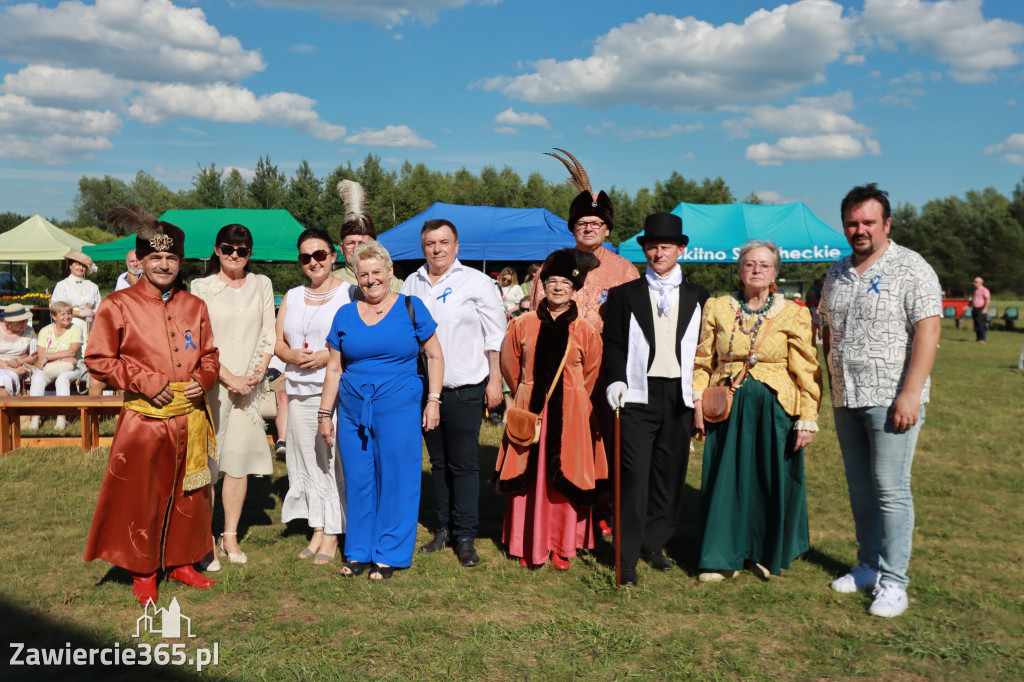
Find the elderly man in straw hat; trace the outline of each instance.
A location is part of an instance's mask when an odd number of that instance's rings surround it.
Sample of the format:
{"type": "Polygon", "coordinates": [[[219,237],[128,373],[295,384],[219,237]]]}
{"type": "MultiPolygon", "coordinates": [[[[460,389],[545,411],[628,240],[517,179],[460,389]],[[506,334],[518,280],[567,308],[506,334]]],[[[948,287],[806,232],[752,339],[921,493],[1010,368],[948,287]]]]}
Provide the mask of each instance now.
{"type": "Polygon", "coordinates": [[[143,279],[136,285],[110,295],[96,316],[93,335],[85,357],[91,375],[126,393],[85,551],[85,561],[101,558],[133,573],[133,594],[142,605],[157,601],[157,570],[163,568],[168,578],[196,588],[209,588],[215,582],[192,567],[208,553],[211,517],[209,456],[216,457],[216,443],[206,395],[218,379],[219,354],[214,345],[206,303],[184,290],[179,279],[179,267],[184,258],[184,232],[176,226],[157,220],[138,206],[123,206],[108,212],[107,222],[125,225],[136,232],[136,250],[143,263],[143,279]]]}

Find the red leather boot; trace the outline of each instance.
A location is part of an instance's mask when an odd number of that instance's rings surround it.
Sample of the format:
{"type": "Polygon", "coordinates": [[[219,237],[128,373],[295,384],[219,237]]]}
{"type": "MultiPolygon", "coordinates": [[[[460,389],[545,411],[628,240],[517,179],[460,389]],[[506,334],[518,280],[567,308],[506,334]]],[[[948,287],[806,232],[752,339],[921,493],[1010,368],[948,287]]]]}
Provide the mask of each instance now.
{"type": "Polygon", "coordinates": [[[201,573],[197,572],[191,564],[176,567],[168,571],[167,578],[195,588],[204,589],[208,588],[214,585],[216,581],[201,573]]]}
{"type": "Polygon", "coordinates": [[[138,599],[141,606],[145,606],[150,603],[155,605],[158,598],[156,573],[155,571],[149,574],[144,574],[132,573],[133,581],[132,594],[138,599]]]}

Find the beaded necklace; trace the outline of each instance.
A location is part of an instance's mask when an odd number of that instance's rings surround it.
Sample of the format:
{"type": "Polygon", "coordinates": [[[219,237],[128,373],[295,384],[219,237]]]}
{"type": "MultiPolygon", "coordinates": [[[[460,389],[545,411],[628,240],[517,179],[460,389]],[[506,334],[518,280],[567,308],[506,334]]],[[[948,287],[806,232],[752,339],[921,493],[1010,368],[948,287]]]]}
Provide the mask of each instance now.
{"type": "Polygon", "coordinates": [[[308,287],[304,291],[303,330],[303,349],[309,349],[308,337],[308,333],[314,320],[328,298],[336,292],[339,287],[334,287],[333,282],[329,289],[324,292],[319,292],[311,291],[308,287]],[[307,323],[305,318],[306,312],[312,307],[314,310],[307,323]]]}
{"type": "Polygon", "coordinates": [[[774,303],[774,292],[768,298],[764,306],[756,310],[750,309],[743,300],[739,298],[740,307],[736,312],[735,323],[730,335],[727,357],[730,362],[734,359],[733,344],[737,327],[744,334],[749,336],[749,345],[750,351],[747,362],[751,366],[755,365],[759,360],[754,350],[758,333],[765,319],[765,315],[774,303]],[[755,316],[754,323],[749,329],[744,326],[744,313],[755,316]]]}

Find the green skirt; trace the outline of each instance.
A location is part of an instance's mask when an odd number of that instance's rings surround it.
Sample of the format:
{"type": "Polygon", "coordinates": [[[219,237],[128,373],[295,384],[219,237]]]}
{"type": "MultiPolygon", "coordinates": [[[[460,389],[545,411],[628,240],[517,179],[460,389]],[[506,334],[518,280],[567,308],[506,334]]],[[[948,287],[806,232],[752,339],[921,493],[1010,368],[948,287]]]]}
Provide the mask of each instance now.
{"type": "Polygon", "coordinates": [[[765,566],[773,575],[790,566],[791,561],[809,549],[803,450],[792,452],[792,430],[796,419],[785,412],[772,389],[749,376],[735,394],[731,415],[726,422],[708,425],[703,461],[701,510],[702,540],[699,567],[704,570],[741,570],[747,558],[765,566]]]}

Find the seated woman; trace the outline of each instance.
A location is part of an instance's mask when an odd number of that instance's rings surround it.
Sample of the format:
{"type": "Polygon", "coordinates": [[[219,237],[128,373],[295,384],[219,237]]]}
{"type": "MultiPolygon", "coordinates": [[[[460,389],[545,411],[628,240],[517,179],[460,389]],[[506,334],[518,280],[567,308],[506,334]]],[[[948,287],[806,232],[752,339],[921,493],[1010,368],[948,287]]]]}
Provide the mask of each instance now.
{"type": "Polygon", "coordinates": [[[7,306],[0,311],[0,397],[17,395],[20,391],[22,379],[31,372],[31,366],[36,360],[36,341],[35,334],[28,326],[28,322],[31,318],[31,312],[22,305],[16,303],[7,306]]]}
{"type": "Polygon", "coordinates": [[[356,302],[337,309],[327,339],[329,353],[318,416],[319,433],[328,443],[334,443],[335,429],[332,416],[336,404],[338,445],[343,466],[347,525],[342,574],[351,578],[369,569],[370,580],[390,579],[395,568],[410,567],[415,543],[422,471],[422,430],[431,430],[439,424],[444,359],[435,332],[436,324],[421,300],[391,291],[392,261],[386,249],[376,241],[358,246],[353,255],[359,291],[356,302]],[[421,345],[425,353],[429,390],[423,405],[423,382],[417,371],[417,356],[421,345]]]}
{"type": "MultiPolygon", "coordinates": [[[[38,352],[37,367],[32,376],[30,392],[31,396],[43,396],[47,387],[53,382],[57,396],[70,396],[70,385],[84,374],[85,368],[82,358],[83,334],[81,327],[73,324],[73,306],[67,301],[51,301],[49,308],[54,322],[41,330],[38,335],[37,348],[38,352]]],[[[57,416],[54,428],[59,432],[65,428],[66,421],[64,416],[57,416]]],[[[33,430],[39,427],[39,416],[33,416],[28,427],[33,430]]]]}
{"type": "Polygon", "coordinates": [[[607,458],[598,431],[590,396],[601,368],[602,346],[600,335],[592,325],[579,317],[572,295],[583,287],[587,272],[600,263],[593,255],[573,249],[563,249],[550,254],[540,271],[546,294],[536,311],[517,317],[510,323],[502,346],[500,364],[503,377],[515,396],[515,406],[542,416],[540,441],[527,447],[511,442],[506,431],[498,457],[495,474],[497,492],[507,494],[502,539],[524,568],[544,565],[549,555],[556,569],[567,570],[578,549],[595,547],[592,507],[599,488],[608,482],[607,458]]]}
{"type": "Polygon", "coordinates": [[[808,308],[795,305],[776,294],[774,281],[781,264],[780,252],[772,242],[750,241],[741,247],[738,260],[739,290],[733,294],[708,300],[703,317],[700,341],[696,352],[693,383],[695,429],[707,436],[704,451],[701,501],[703,537],[699,561],[701,582],[718,581],[734,576],[744,565],[764,580],[790,566],[791,561],[809,549],[803,452],[814,436],[821,397],[821,376],[808,308]],[[747,370],[738,383],[728,420],[711,424],[703,420],[703,391],[710,386],[725,385],[747,370]]]}

